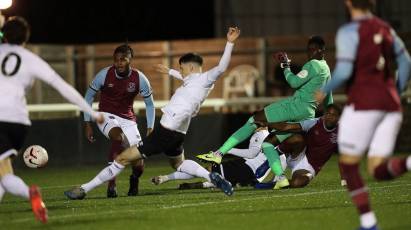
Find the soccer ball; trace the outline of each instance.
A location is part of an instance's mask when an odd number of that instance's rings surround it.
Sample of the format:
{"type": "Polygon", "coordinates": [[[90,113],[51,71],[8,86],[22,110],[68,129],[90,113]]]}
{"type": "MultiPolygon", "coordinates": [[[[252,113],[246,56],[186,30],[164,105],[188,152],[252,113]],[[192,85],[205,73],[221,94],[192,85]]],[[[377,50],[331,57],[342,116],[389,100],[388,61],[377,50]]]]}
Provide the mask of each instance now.
{"type": "Polygon", "coordinates": [[[46,150],[41,146],[37,145],[33,145],[31,146],[30,146],[24,151],[23,156],[24,161],[27,166],[31,168],[38,168],[43,167],[47,164],[48,160],[48,154],[46,150]]]}

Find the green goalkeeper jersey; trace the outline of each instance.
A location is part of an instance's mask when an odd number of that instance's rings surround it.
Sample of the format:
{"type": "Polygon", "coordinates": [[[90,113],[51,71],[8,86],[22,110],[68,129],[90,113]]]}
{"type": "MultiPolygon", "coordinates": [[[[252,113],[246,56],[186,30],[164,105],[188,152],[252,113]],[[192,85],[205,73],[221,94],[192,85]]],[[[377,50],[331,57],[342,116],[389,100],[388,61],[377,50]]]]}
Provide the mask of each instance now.
{"type": "MultiPolygon", "coordinates": [[[[304,65],[301,71],[297,75],[293,74],[289,68],[284,70],[285,77],[290,86],[297,90],[292,97],[297,101],[310,104],[315,108],[317,107],[316,102],[314,96],[315,92],[325,85],[331,78],[330,70],[325,60],[312,59],[304,65]]],[[[333,103],[331,92],[327,97],[324,103],[328,105],[333,103]]]]}

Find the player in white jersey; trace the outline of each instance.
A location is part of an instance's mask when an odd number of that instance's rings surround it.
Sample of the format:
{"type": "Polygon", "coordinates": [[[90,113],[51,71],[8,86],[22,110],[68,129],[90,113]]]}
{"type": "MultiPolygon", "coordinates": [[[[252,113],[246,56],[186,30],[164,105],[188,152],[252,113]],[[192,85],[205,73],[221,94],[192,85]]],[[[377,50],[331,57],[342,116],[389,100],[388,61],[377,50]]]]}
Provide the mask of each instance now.
{"type": "Polygon", "coordinates": [[[35,217],[44,223],[47,222],[47,210],[42,200],[38,187],[33,185],[29,188],[22,179],[14,175],[11,161],[12,157],[16,156],[22,146],[29,127],[31,123],[28,114],[25,95],[32,85],[35,79],[39,79],[45,82],[54,88],[70,102],[77,105],[84,111],[90,114],[99,123],[103,122],[104,118],[87,104],[79,93],[62,79],[47,63],[24,47],[29,37],[29,26],[25,19],[18,17],[11,17],[6,22],[2,30],[4,36],[3,40],[4,44],[0,44],[0,154],[0,201],[5,192],[30,200],[35,217]]]}
{"type": "MultiPolygon", "coordinates": [[[[89,182],[73,189],[66,191],[65,194],[69,199],[83,199],[89,191],[116,176],[131,162],[142,159],[146,156],[163,153],[169,157],[169,161],[172,167],[178,170],[184,160],[183,142],[191,120],[198,112],[202,103],[213,88],[214,84],[227,68],[229,64],[234,43],[240,34],[239,28],[229,28],[227,35],[227,43],[222,58],[217,66],[205,72],[202,71],[202,66],[203,60],[198,54],[190,53],[182,56],[179,61],[181,71],[171,70],[163,66],[157,66],[157,70],[162,73],[167,73],[184,82],[175,92],[166,106],[162,108],[163,114],[159,124],[149,136],[143,139],[143,146],[131,146],[117,156],[111,165],[102,170],[96,177],[89,182]]],[[[232,195],[232,186],[218,174],[210,174],[211,179],[221,187],[226,194],[232,195]]]]}
{"type": "MultiPolygon", "coordinates": [[[[261,146],[266,137],[269,135],[269,131],[265,128],[258,128],[250,139],[249,146],[247,149],[238,149],[234,148],[229,151],[228,154],[240,157],[232,160],[225,161],[221,164],[208,164],[212,167],[203,167],[195,161],[185,159],[176,172],[166,175],[157,176],[152,178],[152,182],[157,185],[173,180],[183,180],[195,178],[197,177],[206,179],[206,182],[187,184],[183,184],[179,187],[182,189],[187,188],[205,188],[214,187],[214,185],[210,182],[209,171],[216,172],[220,174],[233,185],[249,186],[248,185],[254,186],[257,183],[262,182],[268,174],[265,173],[270,171],[266,157],[261,151],[261,146]],[[249,158],[250,155],[253,158],[249,158]]],[[[284,169],[286,166],[286,162],[285,155],[281,155],[284,169]]]]}

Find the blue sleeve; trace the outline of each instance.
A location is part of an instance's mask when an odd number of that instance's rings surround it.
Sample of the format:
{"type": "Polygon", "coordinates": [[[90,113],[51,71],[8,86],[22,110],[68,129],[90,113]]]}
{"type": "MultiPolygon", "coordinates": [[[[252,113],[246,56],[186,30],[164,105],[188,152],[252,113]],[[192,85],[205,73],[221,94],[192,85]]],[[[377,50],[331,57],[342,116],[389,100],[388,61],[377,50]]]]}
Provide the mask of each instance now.
{"type": "Polygon", "coordinates": [[[91,83],[90,82],[89,88],[90,88],[97,92],[103,87],[105,80],[109,67],[103,69],[99,72],[97,74],[91,83]]]}
{"type": "Polygon", "coordinates": [[[314,119],[310,119],[301,121],[300,124],[302,128],[302,129],[304,132],[308,132],[317,122],[319,119],[320,118],[316,118],[314,119]]]}
{"type": "Polygon", "coordinates": [[[139,91],[140,95],[143,97],[145,105],[146,105],[146,110],[147,128],[152,128],[154,127],[155,117],[155,113],[154,100],[152,94],[152,89],[149,82],[147,78],[142,72],[138,71],[139,75],[140,88],[139,91]]]}
{"type": "Polygon", "coordinates": [[[357,54],[357,49],[359,41],[358,28],[358,23],[351,23],[341,28],[337,33],[336,40],[336,57],[337,61],[336,66],[332,74],[332,78],[322,89],[323,92],[328,93],[344,84],[348,80],[352,74],[353,70],[353,63],[357,54]]]}
{"type": "Polygon", "coordinates": [[[142,72],[138,71],[139,75],[139,83],[140,87],[139,89],[139,93],[143,98],[150,97],[152,94],[152,89],[149,82],[147,78],[142,72]]]}
{"type": "Polygon", "coordinates": [[[336,67],[335,68],[332,74],[332,78],[331,79],[322,89],[323,92],[327,94],[331,93],[333,90],[339,87],[345,83],[350,77],[352,73],[353,69],[353,63],[351,62],[341,61],[337,61],[336,67]]]}
{"type": "MultiPolygon", "coordinates": [[[[109,68],[105,68],[99,72],[90,84],[89,87],[86,92],[85,97],[86,102],[91,106],[94,100],[94,98],[97,93],[102,87],[104,84],[108,69],[109,68]]],[[[88,113],[84,113],[84,121],[91,121],[91,117],[88,113]]]]}
{"type": "Polygon", "coordinates": [[[405,89],[407,85],[408,81],[410,77],[411,67],[411,59],[409,54],[407,51],[403,42],[393,30],[391,32],[394,38],[394,42],[393,46],[396,57],[396,61],[398,66],[398,77],[397,88],[400,95],[405,89]]]}

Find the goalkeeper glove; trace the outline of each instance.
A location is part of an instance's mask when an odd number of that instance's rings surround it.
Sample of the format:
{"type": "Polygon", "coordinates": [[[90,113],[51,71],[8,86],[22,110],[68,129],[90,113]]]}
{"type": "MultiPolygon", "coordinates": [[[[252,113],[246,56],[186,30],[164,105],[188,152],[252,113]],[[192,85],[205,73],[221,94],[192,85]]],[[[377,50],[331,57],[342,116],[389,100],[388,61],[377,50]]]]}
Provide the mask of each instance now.
{"type": "Polygon", "coordinates": [[[291,60],[289,59],[288,58],[287,54],[284,52],[279,52],[275,54],[274,55],[274,59],[278,61],[280,63],[280,67],[283,69],[286,68],[290,68],[290,64],[291,60]]]}

